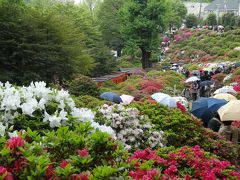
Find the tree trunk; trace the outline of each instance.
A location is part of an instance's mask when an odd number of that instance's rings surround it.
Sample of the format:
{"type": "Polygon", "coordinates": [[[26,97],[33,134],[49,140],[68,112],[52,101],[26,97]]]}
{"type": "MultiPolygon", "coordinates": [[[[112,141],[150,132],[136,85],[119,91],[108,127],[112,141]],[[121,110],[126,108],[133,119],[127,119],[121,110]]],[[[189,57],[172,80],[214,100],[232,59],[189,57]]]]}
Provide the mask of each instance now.
{"type": "Polygon", "coordinates": [[[149,59],[151,55],[151,52],[146,51],[144,48],[141,48],[142,54],[142,59],[141,60],[142,64],[142,68],[145,69],[150,67],[149,59]]]}
{"type": "Polygon", "coordinates": [[[119,48],[117,50],[117,57],[121,57],[121,50],[123,49],[119,48]]]}

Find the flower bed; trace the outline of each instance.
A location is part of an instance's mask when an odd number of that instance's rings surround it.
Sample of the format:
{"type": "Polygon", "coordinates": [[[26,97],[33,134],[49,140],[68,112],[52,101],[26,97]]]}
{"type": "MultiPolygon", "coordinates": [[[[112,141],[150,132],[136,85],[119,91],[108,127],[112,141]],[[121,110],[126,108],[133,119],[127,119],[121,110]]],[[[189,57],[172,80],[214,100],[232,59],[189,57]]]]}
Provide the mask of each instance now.
{"type": "Polygon", "coordinates": [[[20,135],[12,137],[9,139],[1,138],[0,145],[1,150],[0,153],[0,179],[8,180],[13,179],[79,179],[99,179],[112,177],[116,176],[120,177],[124,170],[118,169],[126,160],[127,152],[123,150],[119,144],[110,137],[107,133],[103,133],[99,131],[92,132],[93,128],[88,124],[83,124],[76,126],[74,132],[67,127],[62,127],[55,131],[47,132],[45,136],[40,136],[36,131],[32,131],[29,129],[24,133],[20,133],[20,135]]]}
{"type": "Polygon", "coordinates": [[[155,125],[155,129],[159,129],[165,132],[167,138],[167,142],[166,146],[173,146],[177,148],[183,146],[192,146],[199,145],[205,150],[209,152],[214,153],[223,159],[228,160],[235,165],[240,164],[240,146],[225,140],[220,136],[212,131],[202,127],[202,124],[200,120],[194,119],[190,116],[186,114],[184,114],[180,111],[176,109],[170,109],[157,104],[139,103],[134,105],[141,113],[147,115],[151,121],[155,125]]]}
{"type": "Polygon", "coordinates": [[[140,115],[139,111],[135,108],[126,108],[121,105],[115,105],[109,106],[104,104],[99,110],[99,120],[100,122],[112,127],[116,133],[117,139],[122,142],[129,151],[134,151],[134,149],[149,147],[153,148],[162,147],[164,146],[164,142],[165,140],[164,136],[164,132],[160,130],[156,131],[154,129],[154,125],[149,121],[148,116],[140,115]]]}
{"type": "Polygon", "coordinates": [[[174,152],[167,153],[164,158],[158,155],[157,151],[153,151],[149,149],[141,150],[136,151],[129,159],[130,163],[132,163],[132,169],[129,174],[129,176],[136,180],[143,179],[177,179],[182,178],[187,179],[192,179],[201,177],[201,179],[236,179],[236,180],[240,178],[240,173],[235,170],[231,165],[229,161],[221,161],[215,157],[207,153],[198,146],[193,147],[193,148],[185,146],[174,152]]]}
{"type": "Polygon", "coordinates": [[[8,83],[0,84],[0,107],[1,105],[0,114],[0,134],[3,135],[6,129],[13,125],[13,130],[20,130],[25,129],[25,130],[29,127],[34,130],[56,128],[64,125],[73,126],[74,122],[75,123],[90,121],[93,128],[99,129],[110,134],[114,134],[113,130],[109,127],[104,126],[100,126],[98,123],[94,122],[95,113],[89,109],[83,108],[80,109],[75,107],[75,103],[67,91],[61,90],[59,91],[55,89],[47,88],[46,83],[42,82],[36,82],[27,87],[15,87],[8,83]]]}

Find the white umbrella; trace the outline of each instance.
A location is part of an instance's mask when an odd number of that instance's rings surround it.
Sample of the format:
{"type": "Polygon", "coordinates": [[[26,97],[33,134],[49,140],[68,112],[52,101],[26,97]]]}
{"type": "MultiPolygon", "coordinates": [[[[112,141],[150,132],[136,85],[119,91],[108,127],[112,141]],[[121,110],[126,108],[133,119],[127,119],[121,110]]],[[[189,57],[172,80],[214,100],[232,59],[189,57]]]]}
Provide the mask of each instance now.
{"type": "Polygon", "coordinates": [[[218,111],[218,113],[220,116],[221,121],[240,121],[240,100],[232,100],[230,101],[225,105],[221,107],[218,111]]]}
{"type": "Polygon", "coordinates": [[[232,86],[225,86],[221,88],[216,90],[214,93],[215,94],[224,93],[228,93],[237,94],[237,93],[233,88],[232,86]]]}
{"type": "Polygon", "coordinates": [[[130,104],[134,99],[134,97],[132,96],[123,94],[123,95],[120,96],[121,100],[122,98],[123,104],[129,105],[127,104],[130,104]]]}
{"type": "Polygon", "coordinates": [[[171,108],[175,108],[177,107],[176,100],[172,97],[166,94],[162,93],[156,93],[151,96],[155,101],[159,103],[167,106],[171,108]]]}
{"type": "Polygon", "coordinates": [[[240,47],[235,47],[234,50],[239,51],[240,51],[240,47]]]}
{"type": "Polygon", "coordinates": [[[201,80],[197,77],[195,76],[193,76],[189,78],[184,82],[188,83],[197,81],[201,80]]]}

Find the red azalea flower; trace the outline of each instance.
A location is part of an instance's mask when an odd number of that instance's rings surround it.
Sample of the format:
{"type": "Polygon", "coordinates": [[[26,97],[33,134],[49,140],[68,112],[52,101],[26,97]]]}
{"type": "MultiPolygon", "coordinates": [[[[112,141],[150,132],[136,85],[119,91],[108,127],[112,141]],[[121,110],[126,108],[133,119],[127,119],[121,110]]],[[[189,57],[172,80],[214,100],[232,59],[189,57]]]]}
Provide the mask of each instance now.
{"type": "Polygon", "coordinates": [[[70,164],[68,161],[64,160],[60,163],[60,167],[63,168],[64,168],[69,164],[70,164]]]}
{"type": "Polygon", "coordinates": [[[49,179],[53,177],[54,173],[55,173],[54,168],[52,164],[49,164],[47,169],[46,170],[46,175],[47,179],[49,179]]]}
{"type": "Polygon", "coordinates": [[[18,172],[19,173],[24,167],[25,165],[26,167],[27,161],[25,158],[21,158],[17,159],[14,163],[13,172],[18,172]]]}
{"type": "Polygon", "coordinates": [[[78,153],[80,157],[85,157],[89,156],[89,153],[87,149],[81,149],[83,150],[78,150],[78,153]]]}
{"type": "Polygon", "coordinates": [[[6,145],[5,145],[7,148],[14,149],[18,147],[22,147],[24,144],[25,143],[23,139],[19,136],[17,137],[13,137],[7,141],[6,145]]]}
{"type": "Polygon", "coordinates": [[[6,173],[7,171],[7,169],[5,167],[1,166],[0,167],[0,175],[2,175],[6,173]]]}

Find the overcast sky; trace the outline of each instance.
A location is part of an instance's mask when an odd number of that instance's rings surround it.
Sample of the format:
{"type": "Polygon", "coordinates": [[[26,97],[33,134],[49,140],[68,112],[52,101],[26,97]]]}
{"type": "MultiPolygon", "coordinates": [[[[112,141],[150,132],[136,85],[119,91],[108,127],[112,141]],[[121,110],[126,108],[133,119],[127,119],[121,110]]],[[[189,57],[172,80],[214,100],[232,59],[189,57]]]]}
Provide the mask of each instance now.
{"type": "Polygon", "coordinates": [[[73,0],[76,2],[74,3],[78,3],[82,0],[73,0]]]}

